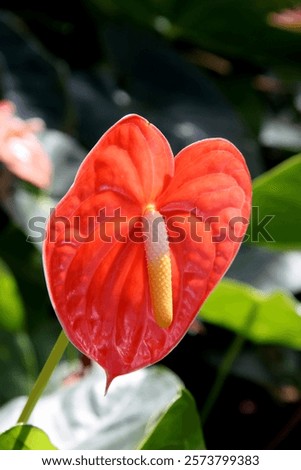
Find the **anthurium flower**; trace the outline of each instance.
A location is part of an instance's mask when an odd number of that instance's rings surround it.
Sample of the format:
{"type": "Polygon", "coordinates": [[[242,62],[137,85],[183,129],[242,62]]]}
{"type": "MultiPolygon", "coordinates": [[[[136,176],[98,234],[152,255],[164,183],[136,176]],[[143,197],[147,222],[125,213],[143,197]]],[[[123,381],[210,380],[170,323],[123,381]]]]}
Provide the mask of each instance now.
{"type": "Polygon", "coordinates": [[[296,6],[295,8],[280,10],[282,11],[270,13],[268,16],[268,23],[272,26],[280,28],[297,32],[301,32],[301,6],[296,6]]]}
{"type": "Polygon", "coordinates": [[[41,119],[35,118],[27,120],[23,120],[15,116],[15,107],[9,100],[0,101],[0,159],[11,173],[22,179],[27,181],[40,188],[46,188],[50,185],[51,175],[51,164],[47,154],[35,134],[44,128],[44,123],[41,119]]]}
{"type": "Polygon", "coordinates": [[[48,223],[43,252],[47,284],[56,313],[68,337],[77,348],[105,368],[108,386],[114,377],[154,363],[169,353],[185,334],[204,301],[226,271],[238,251],[248,224],[251,200],[251,186],[249,173],[243,157],[236,147],[226,140],[218,138],[202,140],[186,147],[174,158],[167,140],[156,127],[138,115],[129,115],[122,119],[104,134],[82,163],[72,186],[53,212],[48,223]]]}

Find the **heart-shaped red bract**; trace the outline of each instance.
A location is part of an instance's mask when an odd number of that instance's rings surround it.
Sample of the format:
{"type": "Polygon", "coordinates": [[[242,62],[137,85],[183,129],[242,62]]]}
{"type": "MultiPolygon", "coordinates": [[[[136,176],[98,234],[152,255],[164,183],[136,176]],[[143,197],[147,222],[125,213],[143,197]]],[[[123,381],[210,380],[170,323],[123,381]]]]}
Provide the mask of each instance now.
{"type": "MultiPolygon", "coordinates": [[[[178,343],[188,329],[204,301],[229,267],[239,248],[248,224],[251,202],[251,180],[244,158],[234,145],[224,139],[214,138],[197,142],[185,148],[174,158],[168,142],[157,128],[138,115],[128,115],[107,131],[84,160],[72,186],[50,217],[43,253],[47,284],[55,311],[70,341],[86,355],[104,367],[109,385],[113,378],[159,361],[178,343]],[[149,275],[143,234],[145,230],[143,219],[150,206],[163,217],[169,240],[169,254],[171,265],[173,315],[170,326],[160,327],[154,316],[154,299],[150,294],[149,275]]],[[[160,282],[159,278],[157,295],[160,303],[160,282]]]]}

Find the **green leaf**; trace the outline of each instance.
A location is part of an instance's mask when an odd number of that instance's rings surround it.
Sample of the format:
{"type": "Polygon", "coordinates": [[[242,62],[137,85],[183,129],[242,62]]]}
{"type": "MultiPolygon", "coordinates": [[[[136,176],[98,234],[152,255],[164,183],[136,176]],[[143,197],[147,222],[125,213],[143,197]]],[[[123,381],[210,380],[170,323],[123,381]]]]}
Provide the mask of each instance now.
{"type": "Polygon", "coordinates": [[[21,424],[11,428],[5,432],[0,435],[0,450],[54,450],[58,449],[50,442],[49,438],[45,432],[38,428],[30,425],[21,425],[21,424]]]}
{"type": "Polygon", "coordinates": [[[20,330],[24,327],[25,315],[24,307],[16,281],[12,273],[6,264],[0,259],[0,273],[1,285],[0,308],[0,328],[9,331],[16,331],[20,330]]]}
{"type": "Polygon", "coordinates": [[[237,57],[256,64],[273,66],[286,72],[294,73],[300,76],[301,71],[299,57],[299,52],[301,44],[301,35],[271,27],[268,23],[268,13],[276,11],[299,4],[298,0],[278,0],[243,2],[236,0],[188,0],[184,2],[180,0],[170,0],[166,1],[150,0],[143,2],[136,0],[129,0],[125,2],[121,0],[107,1],[99,0],[90,0],[86,3],[93,6],[93,12],[101,20],[103,12],[116,18],[116,15],[141,25],[144,29],[149,28],[154,29],[171,39],[181,39],[199,46],[203,49],[230,57],[237,57]]]}
{"type": "MultiPolygon", "coordinates": [[[[132,374],[128,374],[119,378],[112,384],[112,388],[105,398],[102,392],[105,388],[106,379],[104,371],[100,366],[93,362],[90,368],[86,369],[84,376],[79,379],[78,374],[82,369],[82,364],[78,363],[72,364],[68,361],[60,363],[50,380],[47,389],[36,405],[30,421],[34,425],[46,430],[59,449],[94,449],[136,449],[151,418],[160,414],[176,399],[183,384],[179,377],[170,370],[162,366],[155,366],[139,370],[132,374]],[[49,410],[61,410],[57,413],[49,412],[49,410]]],[[[13,417],[18,415],[25,400],[21,397],[5,404],[0,410],[0,430],[3,431],[11,427],[13,417]]]]}
{"type": "MultiPolygon", "coordinates": [[[[10,268],[13,273],[19,287],[27,314],[26,325],[30,333],[34,327],[39,325],[45,318],[49,318],[49,313],[50,303],[44,279],[41,256],[33,244],[27,242],[24,233],[10,222],[4,229],[0,231],[0,256],[10,268]]],[[[11,201],[11,206],[14,204],[11,201]]]]}
{"type": "Polygon", "coordinates": [[[173,22],[177,27],[181,36],[194,41],[203,47],[222,53],[249,59],[261,64],[265,59],[270,64],[279,61],[286,61],[289,55],[297,63],[297,45],[301,43],[301,37],[268,26],[267,16],[270,12],[293,5],[291,1],[281,1],[275,0],[267,2],[240,2],[236,0],[217,0],[213,2],[209,0],[189,0],[189,5],[181,3],[175,0],[178,8],[174,11],[173,22]],[[270,38],[266,42],[262,42],[263,37],[270,38]],[[198,27],[202,18],[202,28],[198,27]],[[284,57],[286,51],[288,56],[284,57]]]}
{"type": "Polygon", "coordinates": [[[198,413],[193,397],[186,389],[181,389],[179,396],[175,400],[158,420],[150,432],[145,438],[138,449],[147,450],[189,450],[206,449],[198,413]]]}
{"type": "Polygon", "coordinates": [[[301,249],[301,201],[300,197],[301,177],[301,155],[297,155],[289,159],[255,179],[253,189],[253,205],[252,218],[248,233],[251,235],[250,241],[270,248],[286,250],[289,249],[301,249]],[[262,227],[266,221],[267,223],[263,232],[262,227]]]}
{"type": "Polygon", "coordinates": [[[0,404],[14,397],[21,395],[28,394],[34,382],[38,371],[37,368],[36,358],[31,340],[27,334],[23,332],[17,332],[13,334],[5,331],[0,331],[0,374],[2,386],[0,388],[0,404]]]}
{"type": "Polygon", "coordinates": [[[216,288],[207,300],[199,313],[200,318],[206,322],[214,324],[233,331],[251,341],[262,344],[271,344],[289,347],[300,350],[301,348],[301,318],[299,315],[300,308],[299,304],[288,295],[280,291],[276,291],[270,294],[264,294],[257,290],[243,284],[228,280],[223,280],[216,288]]]}

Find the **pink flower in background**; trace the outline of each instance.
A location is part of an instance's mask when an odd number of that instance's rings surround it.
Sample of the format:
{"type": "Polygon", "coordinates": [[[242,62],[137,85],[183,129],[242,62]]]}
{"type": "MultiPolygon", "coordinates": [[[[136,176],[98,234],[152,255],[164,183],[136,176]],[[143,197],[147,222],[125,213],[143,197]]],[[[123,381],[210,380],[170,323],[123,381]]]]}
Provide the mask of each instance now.
{"type": "Polygon", "coordinates": [[[286,9],[279,12],[274,12],[269,14],[268,19],[268,23],[273,26],[283,29],[292,30],[297,32],[301,32],[301,5],[291,9],[286,9]]]}
{"type": "Polygon", "coordinates": [[[35,134],[44,129],[44,122],[40,119],[36,118],[23,120],[15,115],[15,107],[13,103],[6,100],[0,102],[0,161],[3,162],[9,171],[21,179],[25,180],[40,188],[46,188],[50,185],[51,177],[51,163],[47,154],[35,134]]]}

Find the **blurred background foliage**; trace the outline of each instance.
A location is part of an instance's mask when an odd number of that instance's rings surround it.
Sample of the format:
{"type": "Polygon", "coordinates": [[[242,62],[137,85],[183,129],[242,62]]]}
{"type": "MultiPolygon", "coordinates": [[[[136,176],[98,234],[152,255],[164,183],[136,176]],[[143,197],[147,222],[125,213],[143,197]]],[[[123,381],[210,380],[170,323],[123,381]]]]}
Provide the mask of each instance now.
{"type": "MultiPolygon", "coordinates": [[[[158,448],[160,432],[166,437],[164,448],[193,448],[204,445],[197,414],[200,414],[207,446],[216,449],[298,448],[301,428],[300,376],[301,322],[300,314],[301,284],[301,167],[300,160],[301,144],[301,27],[289,28],[275,25],[272,13],[298,6],[300,2],[291,0],[242,1],[238,0],[126,0],[78,0],[62,11],[58,2],[18,2],[3,0],[0,15],[0,97],[14,101],[20,118],[41,117],[48,126],[39,137],[52,160],[54,171],[53,183],[49,191],[39,192],[14,179],[1,166],[0,179],[1,214],[0,231],[0,372],[1,376],[0,401],[2,405],[17,396],[28,393],[59,332],[59,326],[48,299],[42,268],[40,248],[28,223],[32,216],[41,216],[41,227],[50,210],[69,188],[80,162],[106,129],[127,113],[141,114],[159,127],[169,140],[175,153],[193,141],[207,137],[220,136],[233,141],[246,157],[254,182],[254,209],[249,235],[227,276],[210,297],[199,314],[199,322],[163,363],[177,374],[194,398],[183,388],[177,399],[168,398],[170,404],[143,442],[144,448],[158,448]],[[183,447],[184,435],[168,436],[176,426],[175,421],[189,434],[190,447],[183,447]],[[191,433],[184,418],[188,405],[196,431],[191,433]],[[275,216],[265,227],[264,216],[275,216]],[[264,226],[271,238],[262,235],[264,226]]],[[[128,446],[113,433],[110,446],[128,446]]],[[[79,357],[71,346],[66,356],[70,363],[79,357]]],[[[79,405],[70,403],[69,415],[79,405]]],[[[143,411],[137,404],[136,417],[143,411]]],[[[64,378],[73,372],[66,368],[64,378]]],[[[166,407],[161,401],[156,410],[166,407]]],[[[72,434],[72,419],[67,430],[72,434]]]]}

